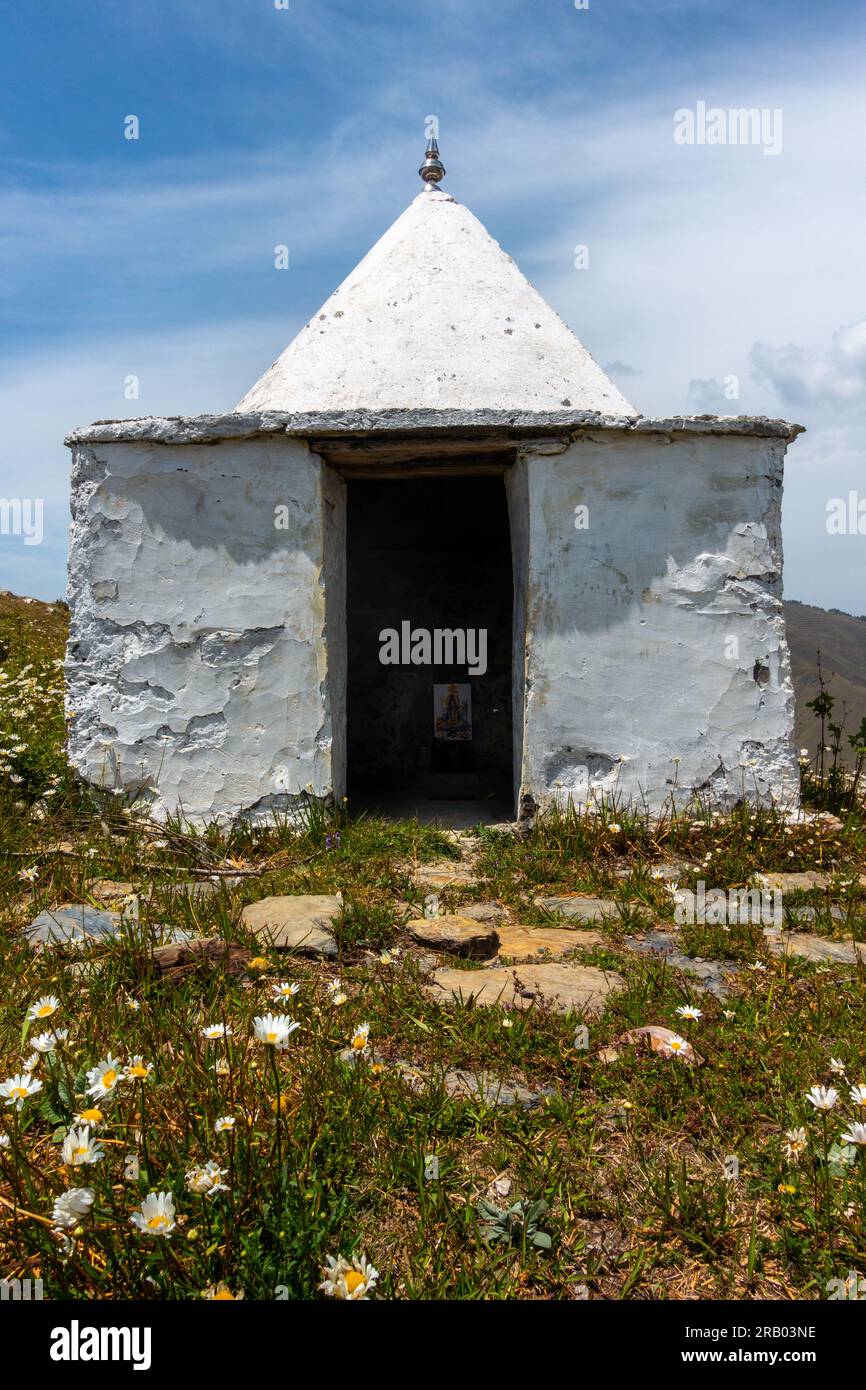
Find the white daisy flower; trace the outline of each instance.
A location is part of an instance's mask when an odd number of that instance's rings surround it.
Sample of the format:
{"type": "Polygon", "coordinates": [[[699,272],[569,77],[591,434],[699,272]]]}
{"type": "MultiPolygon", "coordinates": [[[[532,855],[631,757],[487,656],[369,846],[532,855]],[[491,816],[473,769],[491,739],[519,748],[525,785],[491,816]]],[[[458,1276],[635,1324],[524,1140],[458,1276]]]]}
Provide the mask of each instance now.
{"type": "Polygon", "coordinates": [[[136,1055],[129,1061],[123,1069],[123,1075],[124,1079],[132,1081],[138,1080],[142,1081],[146,1080],[152,1070],[153,1064],[145,1061],[140,1055],[136,1055]]]}
{"type": "Polygon", "coordinates": [[[839,1058],[831,1057],[829,1065],[830,1070],[833,1074],[845,1076],[845,1065],[839,1058]]]}
{"type": "Polygon", "coordinates": [[[866,1123],[856,1122],[852,1122],[847,1131],[841,1135],[841,1142],[848,1144],[862,1146],[866,1146],[866,1123]]]}
{"type": "Polygon", "coordinates": [[[95,1193],[93,1189],[87,1188],[74,1188],[60,1194],[54,1204],[52,1211],[52,1222],[56,1229],[67,1230],[77,1225],[79,1221],[89,1213],[95,1200],[95,1193]]]}
{"type": "Polygon", "coordinates": [[[351,1049],[357,1054],[363,1054],[368,1049],[370,1027],[369,1023],[363,1023],[353,1029],[351,1041],[351,1049]]]}
{"type": "Polygon", "coordinates": [[[174,1201],[170,1192],[151,1192],[141,1203],[140,1210],[131,1214],[130,1219],[137,1227],[142,1234],[157,1237],[169,1237],[176,1226],[174,1201]]]}
{"type": "Polygon", "coordinates": [[[783,1147],[784,1155],[789,1162],[797,1162],[807,1145],[807,1137],[805,1128],[799,1127],[786,1132],[783,1147]]]}
{"type": "Polygon", "coordinates": [[[102,1099],[113,1095],[122,1077],[122,1069],[119,1061],[110,1054],[94,1067],[87,1071],[88,1094],[97,1099],[102,1099]]]}
{"type": "Polygon", "coordinates": [[[6,1101],[6,1105],[19,1109],[23,1106],[24,1100],[34,1095],[42,1089],[42,1081],[33,1078],[31,1072],[27,1071],[13,1076],[5,1080],[0,1086],[0,1094],[6,1101]]]}
{"type": "Polygon", "coordinates": [[[27,1013],[27,1020],[31,1022],[38,1021],[52,1016],[60,1006],[60,1002],[58,998],[52,995],[47,995],[39,998],[31,1005],[27,1013]]]}
{"type": "Polygon", "coordinates": [[[80,1126],[85,1126],[93,1130],[100,1128],[104,1120],[104,1112],[97,1107],[82,1109],[74,1118],[76,1124],[80,1126]]]}
{"type": "Polygon", "coordinates": [[[353,1257],[351,1263],[341,1256],[336,1258],[328,1256],[322,1272],[325,1277],[319,1288],[328,1296],[349,1301],[366,1301],[375,1288],[380,1273],[367,1261],[365,1256],[353,1257]]]}
{"type": "Polygon", "coordinates": [[[697,1021],[703,1016],[701,1010],[691,1005],[686,1005],[677,1007],[676,1013],[683,1018],[692,1021],[697,1021]]]}
{"type": "Polygon", "coordinates": [[[818,1110],[829,1110],[834,1107],[839,1097],[839,1093],[835,1088],[815,1085],[811,1088],[805,1098],[818,1110]]]}
{"type": "Polygon", "coordinates": [[[37,1053],[46,1054],[55,1051],[58,1045],[68,1037],[68,1029],[59,1029],[54,1032],[43,1032],[31,1040],[31,1044],[37,1053]]]}
{"type": "Polygon", "coordinates": [[[853,1105],[860,1107],[866,1107],[866,1085],[860,1083],[850,1088],[850,1098],[853,1105]]]}
{"type": "Polygon", "coordinates": [[[197,1195],[203,1195],[211,1198],[221,1191],[229,1191],[228,1186],[221,1181],[228,1170],[219,1167],[217,1163],[211,1160],[204,1165],[193,1168],[186,1173],[186,1183],[188,1188],[197,1195]]]}
{"type": "Polygon", "coordinates": [[[219,1117],[215,1122],[214,1127],[216,1133],[220,1133],[233,1130],[236,1124],[236,1117],[227,1115],[219,1117]]]}
{"type": "Polygon", "coordinates": [[[290,1035],[300,1026],[298,1022],[294,1022],[286,1015],[278,1015],[267,1014],[253,1019],[253,1027],[256,1039],[267,1046],[272,1046],[277,1050],[283,1051],[287,1046],[290,1035]]]}
{"type": "Polygon", "coordinates": [[[103,1148],[91,1138],[90,1129],[86,1127],[78,1129],[71,1128],[65,1137],[62,1149],[63,1162],[71,1166],[76,1166],[99,1163],[105,1156],[103,1148]]]}
{"type": "Polygon", "coordinates": [[[230,1025],[221,1023],[207,1025],[201,1029],[201,1036],[207,1040],[222,1040],[232,1036],[232,1030],[230,1025]]]}
{"type": "Polygon", "coordinates": [[[665,1041],[664,1047],[672,1056],[684,1057],[688,1055],[691,1050],[690,1045],[687,1040],[676,1034],[672,1034],[665,1041]]]}
{"type": "Polygon", "coordinates": [[[272,996],[276,1001],[287,1000],[299,993],[300,987],[297,983],[280,982],[272,984],[271,989],[272,996]]]}

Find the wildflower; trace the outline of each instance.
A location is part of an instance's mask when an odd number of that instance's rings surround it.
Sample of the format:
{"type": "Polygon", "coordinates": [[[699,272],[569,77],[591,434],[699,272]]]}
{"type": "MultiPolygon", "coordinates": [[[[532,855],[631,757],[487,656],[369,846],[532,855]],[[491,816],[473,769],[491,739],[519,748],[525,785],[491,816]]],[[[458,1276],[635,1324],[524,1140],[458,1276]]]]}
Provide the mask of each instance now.
{"type": "Polygon", "coordinates": [[[724,1010],[723,1013],[724,1018],[728,1021],[733,1020],[736,1016],[735,1012],[730,1010],[724,1010]]]}
{"type": "Polygon", "coordinates": [[[132,1059],[123,1069],[123,1075],[126,1080],[138,1080],[142,1081],[146,1080],[152,1070],[152,1063],[145,1063],[140,1055],[136,1055],[132,1059]]]}
{"type": "Polygon", "coordinates": [[[861,1083],[851,1087],[850,1092],[850,1098],[853,1105],[860,1107],[866,1107],[866,1085],[861,1083]]]}
{"type": "Polygon", "coordinates": [[[269,968],[269,963],[266,958],[258,956],[251,959],[248,966],[251,971],[262,972],[269,968]]]}
{"type": "Polygon", "coordinates": [[[60,1029],[53,1032],[43,1032],[31,1040],[31,1044],[37,1053],[43,1054],[55,1051],[58,1044],[66,1040],[69,1031],[65,1029],[60,1029]]]}
{"type": "Polygon", "coordinates": [[[690,1045],[687,1040],[676,1034],[672,1034],[665,1042],[665,1048],[672,1055],[682,1057],[687,1056],[690,1051],[690,1045]]]}
{"type": "Polygon", "coordinates": [[[31,1073],[28,1071],[24,1073],[12,1076],[0,1084],[0,1095],[6,1099],[7,1106],[12,1106],[17,1109],[22,1108],[24,1100],[34,1095],[42,1089],[42,1081],[33,1078],[31,1073]]]}
{"type": "Polygon", "coordinates": [[[832,1087],[825,1087],[816,1085],[807,1093],[806,1098],[817,1110],[829,1110],[834,1107],[838,1099],[838,1091],[832,1087]]]}
{"type": "Polygon", "coordinates": [[[202,1291],[202,1297],[208,1300],[217,1301],[235,1301],[244,1298],[243,1290],[234,1295],[230,1290],[227,1284],[222,1280],[202,1291]]]}
{"type": "Polygon", "coordinates": [[[34,883],[39,877],[39,871],[34,865],[20,870],[18,874],[18,878],[29,883],[34,883]]]}
{"type": "Polygon", "coordinates": [[[510,1029],[515,1025],[512,1019],[506,1017],[501,1020],[501,1027],[506,1029],[510,1029]]]}
{"type": "Polygon", "coordinates": [[[848,1144],[861,1146],[866,1146],[866,1123],[856,1122],[852,1122],[847,1131],[841,1135],[841,1142],[848,1144]]]}
{"type": "Polygon", "coordinates": [[[175,1209],[171,1193],[167,1192],[151,1192],[141,1203],[140,1211],[132,1213],[130,1217],[131,1222],[136,1225],[142,1234],[167,1238],[175,1228],[175,1209]]]}
{"type": "Polygon", "coordinates": [[[802,1127],[786,1131],[783,1152],[787,1160],[792,1163],[797,1162],[800,1156],[805,1149],[807,1144],[806,1130],[802,1127]]]}
{"type": "Polygon", "coordinates": [[[833,1074],[845,1076],[845,1065],[840,1059],[831,1057],[829,1066],[830,1070],[833,1074]]]}
{"type": "Polygon", "coordinates": [[[55,1201],[52,1211],[52,1221],[55,1229],[67,1230],[77,1225],[80,1219],[87,1215],[92,1207],[95,1199],[95,1192],[89,1188],[73,1188],[60,1194],[55,1201]]]}
{"type": "Polygon", "coordinates": [[[232,1116],[226,1115],[218,1118],[215,1123],[214,1128],[216,1133],[220,1133],[233,1130],[236,1124],[236,1119],[232,1116]]]}
{"type": "Polygon", "coordinates": [[[289,1036],[300,1026],[298,1022],[294,1022],[286,1015],[278,1015],[266,1014],[253,1020],[253,1028],[257,1040],[280,1051],[286,1048],[289,1036]]]}
{"type": "Polygon", "coordinates": [[[767,968],[765,963],[761,961],[754,961],[749,967],[752,971],[760,973],[765,972],[767,968]]]}
{"type": "Polygon", "coordinates": [[[27,1020],[31,1022],[40,1020],[49,1017],[54,1014],[60,1006],[59,1000],[54,996],[43,996],[30,1006],[27,1015],[27,1020]]]}
{"type": "Polygon", "coordinates": [[[622,828],[617,822],[612,822],[608,827],[609,832],[612,834],[617,834],[621,833],[622,828]]]}
{"type": "Polygon", "coordinates": [[[100,1127],[104,1119],[104,1114],[102,1110],[97,1107],[82,1109],[74,1118],[76,1124],[86,1126],[92,1129],[100,1127]]]}
{"type": "Polygon", "coordinates": [[[276,1000],[288,1000],[299,992],[300,986],[296,983],[279,982],[272,984],[271,989],[272,997],[276,1000]]]}
{"type": "Polygon", "coordinates": [[[201,1036],[207,1040],[222,1040],[232,1036],[232,1030],[230,1025],[220,1023],[204,1026],[201,1031],[201,1036]]]}
{"type": "Polygon", "coordinates": [[[367,1022],[359,1026],[356,1026],[353,1030],[351,1041],[351,1047],[354,1052],[358,1054],[363,1054],[367,1050],[369,1043],[369,1036],[370,1026],[367,1022]]]}
{"type": "Polygon", "coordinates": [[[189,1189],[198,1195],[203,1195],[211,1198],[221,1191],[228,1191],[228,1186],[221,1181],[227,1170],[219,1167],[212,1159],[202,1167],[196,1167],[186,1173],[186,1183],[189,1189]]]}
{"type": "Polygon", "coordinates": [[[222,1057],[216,1062],[214,1069],[217,1075],[222,1076],[230,1075],[230,1067],[226,1058],[222,1057]]]}
{"type": "Polygon", "coordinates": [[[796,1187],[790,1183],[779,1183],[777,1189],[781,1194],[792,1195],[796,1194],[796,1187]]]}
{"type": "Polygon", "coordinates": [[[703,1016],[701,1010],[691,1005],[686,1005],[677,1007],[676,1013],[683,1018],[692,1021],[696,1021],[703,1016]]]}
{"type": "Polygon", "coordinates": [[[99,1163],[104,1157],[104,1149],[95,1141],[91,1137],[89,1127],[77,1129],[73,1128],[68,1131],[64,1141],[62,1151],[63,1162],[70,1166],[76,1166],[99,1163]]]}
{"type": "Polygon", "coordinates": [[[368,1262],[365,1256],[353,1257],[351,1264],[341,1256],[336,1258],[329,1256],[322,1270],[325,1279],[318,1287],[328,1296],[350,1301],[366,1301],[369,1295],[374,1289],[380,1273],[368,1262]]]}
{"type": "Polygon", "coordinates": [[[98,1100],[112,1095],[122,1077],[121,1066],[118,1060],[110,1054],[94,1067],[87,1071],[88,1094],[98,1100]]]}

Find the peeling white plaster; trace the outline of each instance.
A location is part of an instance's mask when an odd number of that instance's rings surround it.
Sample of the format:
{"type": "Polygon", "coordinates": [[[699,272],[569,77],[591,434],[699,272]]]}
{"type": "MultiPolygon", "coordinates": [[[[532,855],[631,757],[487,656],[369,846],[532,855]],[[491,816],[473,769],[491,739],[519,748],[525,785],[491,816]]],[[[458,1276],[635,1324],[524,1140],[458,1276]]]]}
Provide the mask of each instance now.
{"type": "Polygon", "coordinates": [[[524,595],[526,709],[519,740],[522,746],[521,789],[537,805],[593,802],[603,796],[642,802],[657,811],[672,794],[681,802],[696,790],[716,805],[729,805],[741,798],[795,804],[800,782],[793,744],[794,697],[782,613],[780,508],[784,440],[687,436],[662,445],[623,435],[589,434],[561,455],[527,453],[520,467],[529,499],[528,576],[524,595]],[[574,507],[580,503],[589,507],[588,529],[574,530],[574,507]]]}
{"type": "MultiPolygon", "coordinates": [[[[308,792],[323,797],[336,787],[332,762],[331,685],[328,664],[325,531],[340,523],[326,517],[326,505],[339,510],[342,486],[302,442],[283,438],[216,447],[113,444],[75,447],[69,593],[73,617],[67,664],[71,760],[87,779],[99,785],[138,793],[158,816],[180,811],[192,820],[227,819],[256,808],[287,808],[308,792]],[[275,506],[287,504],[294,522],[290,531],[274,528],[275,506]]],[[[342,770],[337,767],[336,790],[342,794],[342,770]]]]}

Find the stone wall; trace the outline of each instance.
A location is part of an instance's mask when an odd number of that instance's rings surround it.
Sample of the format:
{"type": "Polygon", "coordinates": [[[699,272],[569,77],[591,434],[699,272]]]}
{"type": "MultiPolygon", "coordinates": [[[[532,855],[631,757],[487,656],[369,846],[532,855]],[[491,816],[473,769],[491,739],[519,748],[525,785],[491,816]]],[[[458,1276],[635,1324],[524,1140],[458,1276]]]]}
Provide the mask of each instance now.
{"type": "Polygon", "coordinates": [[[159,815],[177,811],[198,821],[289,807],[308,794],[342,794],[343,758],[333,747],[332,712],[339,697],[345,648],[341,547],[345,505],[343,484],[300,440],[278,436],[221,443],[78,442],[73,445],[72,512],[69,565],[72,623],[67,664],[71,760],[84,776],[98,785],[136,794],[159,815]],[[287,529],[275,527],[276,507],[283,507],[287,529]]]}
{"type": "Polygon", "coordinates": [[[528,507],[525,680],[521,786],[538,804],[607,797],[643,799],[655,810],[673,793],[680,801],[695,789],[720,806],[741,798],[795,800],[799,782],[792,738],[794,701],[781,605],[781,500],[784,439],[742,435],[640,434],[590,430],[559,450],[548,442],[524,451],[528,507]],[[588,508],[586,530],[575,527],[580,505],[588,508]]]}

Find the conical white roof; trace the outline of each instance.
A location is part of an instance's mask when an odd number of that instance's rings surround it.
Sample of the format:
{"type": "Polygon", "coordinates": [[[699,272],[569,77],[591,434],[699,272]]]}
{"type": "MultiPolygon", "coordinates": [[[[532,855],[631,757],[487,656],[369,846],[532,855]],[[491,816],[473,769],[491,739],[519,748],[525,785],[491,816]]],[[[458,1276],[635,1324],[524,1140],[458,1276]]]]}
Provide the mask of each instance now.
{"type": "Polygon", "coordinates": [[[568,407],[615,415],[637,412],[473,214],[441,189],[428,187],[420,193],[236,407],[237,411],[325,412],[367,408],[512,409],[550,411],[568,407]]]}

